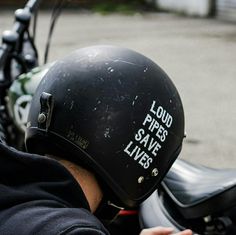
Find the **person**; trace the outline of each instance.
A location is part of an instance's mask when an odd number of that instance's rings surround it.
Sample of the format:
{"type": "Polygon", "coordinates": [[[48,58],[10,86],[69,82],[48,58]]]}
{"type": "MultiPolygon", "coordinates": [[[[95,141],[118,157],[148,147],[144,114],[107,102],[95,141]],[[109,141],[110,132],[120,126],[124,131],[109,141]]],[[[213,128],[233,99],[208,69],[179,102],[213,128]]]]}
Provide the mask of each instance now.
{"type": "MultiPolygon", "coordinates": [[[[32,101],[28,119],[25,141],[28,153],[18,151],[0,143],[0,162],[0,234],[86,234],[95,235],[110,234],[105,226],[122,208],[135,208],[155,190],[180,152],[184,135],[184,114],[181,100],[175,87],[170,79],[159,66],[145,56],[128,49],[111,46],[95,46],[81,49],[58,61],[48,71],[40,83],[35,93],[32,101]]],[[[172,228],[157,227],[140,231],[140,235],[162,234],[167,235],[173,232],[172,228]]],[[[178,233],[182,235],[188,235],[193,234],[189,229],[178,233]]]]}

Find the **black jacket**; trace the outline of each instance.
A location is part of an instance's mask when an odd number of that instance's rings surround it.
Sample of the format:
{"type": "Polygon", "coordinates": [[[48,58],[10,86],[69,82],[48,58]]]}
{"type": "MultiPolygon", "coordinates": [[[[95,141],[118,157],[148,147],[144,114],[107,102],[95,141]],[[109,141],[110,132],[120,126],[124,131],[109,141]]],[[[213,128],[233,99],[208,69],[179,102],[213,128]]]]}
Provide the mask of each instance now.
{"type": "Polygon", "coordinates": [[[66,234],[73,235],[77,234],[82,235],[104,235],[109,233],[103,226],[90,212],[88,203],[81,188],[69,172],[60,164],[56,161],[42,156],[24,153],[8,147],[0,143],[0,235],[43,235],[66,234]]]}

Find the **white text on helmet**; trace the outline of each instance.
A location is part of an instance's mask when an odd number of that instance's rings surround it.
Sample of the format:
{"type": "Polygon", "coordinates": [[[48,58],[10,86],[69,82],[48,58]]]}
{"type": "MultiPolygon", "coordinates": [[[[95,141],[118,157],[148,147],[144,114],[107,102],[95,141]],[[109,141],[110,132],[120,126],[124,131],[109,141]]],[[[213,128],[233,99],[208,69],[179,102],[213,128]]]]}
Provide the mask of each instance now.
{"type": "Polygon", "coordinates": [[[150,110],[150,112],[152,112],[159,120],[160,118],[164,125],[165,124],[169,129],[172,124],[173,119],[171,115],[161,106],[157,106],[156,108],[156,102],[154,99],[150,110]]]}
{"type": "Polygon", "coordinates": [[[170,128],[172,124],[173,120],[172,116],[161,106],[157,106],[156,101],[153,101],[149,111],[146,115],[142,124],[142,128],[138,129],[134,136],[134,139],[130,141],[124,150],[125,153],[145,169],[149,168],[155,157],[157,157],[158,152],[162,147],[168,135],[168,128],[170,128]]]}

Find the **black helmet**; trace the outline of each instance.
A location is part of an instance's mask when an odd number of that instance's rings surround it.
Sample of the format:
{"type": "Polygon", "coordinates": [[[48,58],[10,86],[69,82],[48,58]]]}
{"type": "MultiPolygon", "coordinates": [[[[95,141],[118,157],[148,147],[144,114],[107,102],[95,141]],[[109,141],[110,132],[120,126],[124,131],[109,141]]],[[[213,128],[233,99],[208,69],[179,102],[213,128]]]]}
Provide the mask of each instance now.
{"type": "Polygon", "coordinates": [[[50,153],[61,155],[78,164],[91,168],[125,206],[133,207],[140,203],[154,191],[180,152],[184,135],[184,116],[182,104],[177,90],[167,75],[161,68],[148,58],[132,50],[111,46],[95,46],[81,49],[60,60],[54,64],[41,81],[33,98],[28,119],[26,134],[26,146],[28,151],[41,154],[50,153]]]}

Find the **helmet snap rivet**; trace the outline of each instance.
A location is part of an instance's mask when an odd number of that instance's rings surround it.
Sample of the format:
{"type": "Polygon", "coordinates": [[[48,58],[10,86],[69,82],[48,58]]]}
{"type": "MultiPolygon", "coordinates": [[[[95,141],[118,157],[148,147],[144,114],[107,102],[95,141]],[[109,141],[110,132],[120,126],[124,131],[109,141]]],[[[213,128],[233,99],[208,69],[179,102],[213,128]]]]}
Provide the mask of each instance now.
{"type": "Polygon", "coordinates": [[[144,179],[143,175],[142,177],[141,175],[138,179],[138,183],[140,184],[143,183],[144,179]]]}
{"type": "Polygon", "coordinates": [[[46,115],[44,113],[40,113],[38,117],[38,122],[40,123],[44,123],[46,120],[46,115]]]}
{"type": "Polygon", "coordinates": [[[152,171],[152,176],[157,176],[158,174],[159,173],[157,168],[154,168],[152,171]]]}

